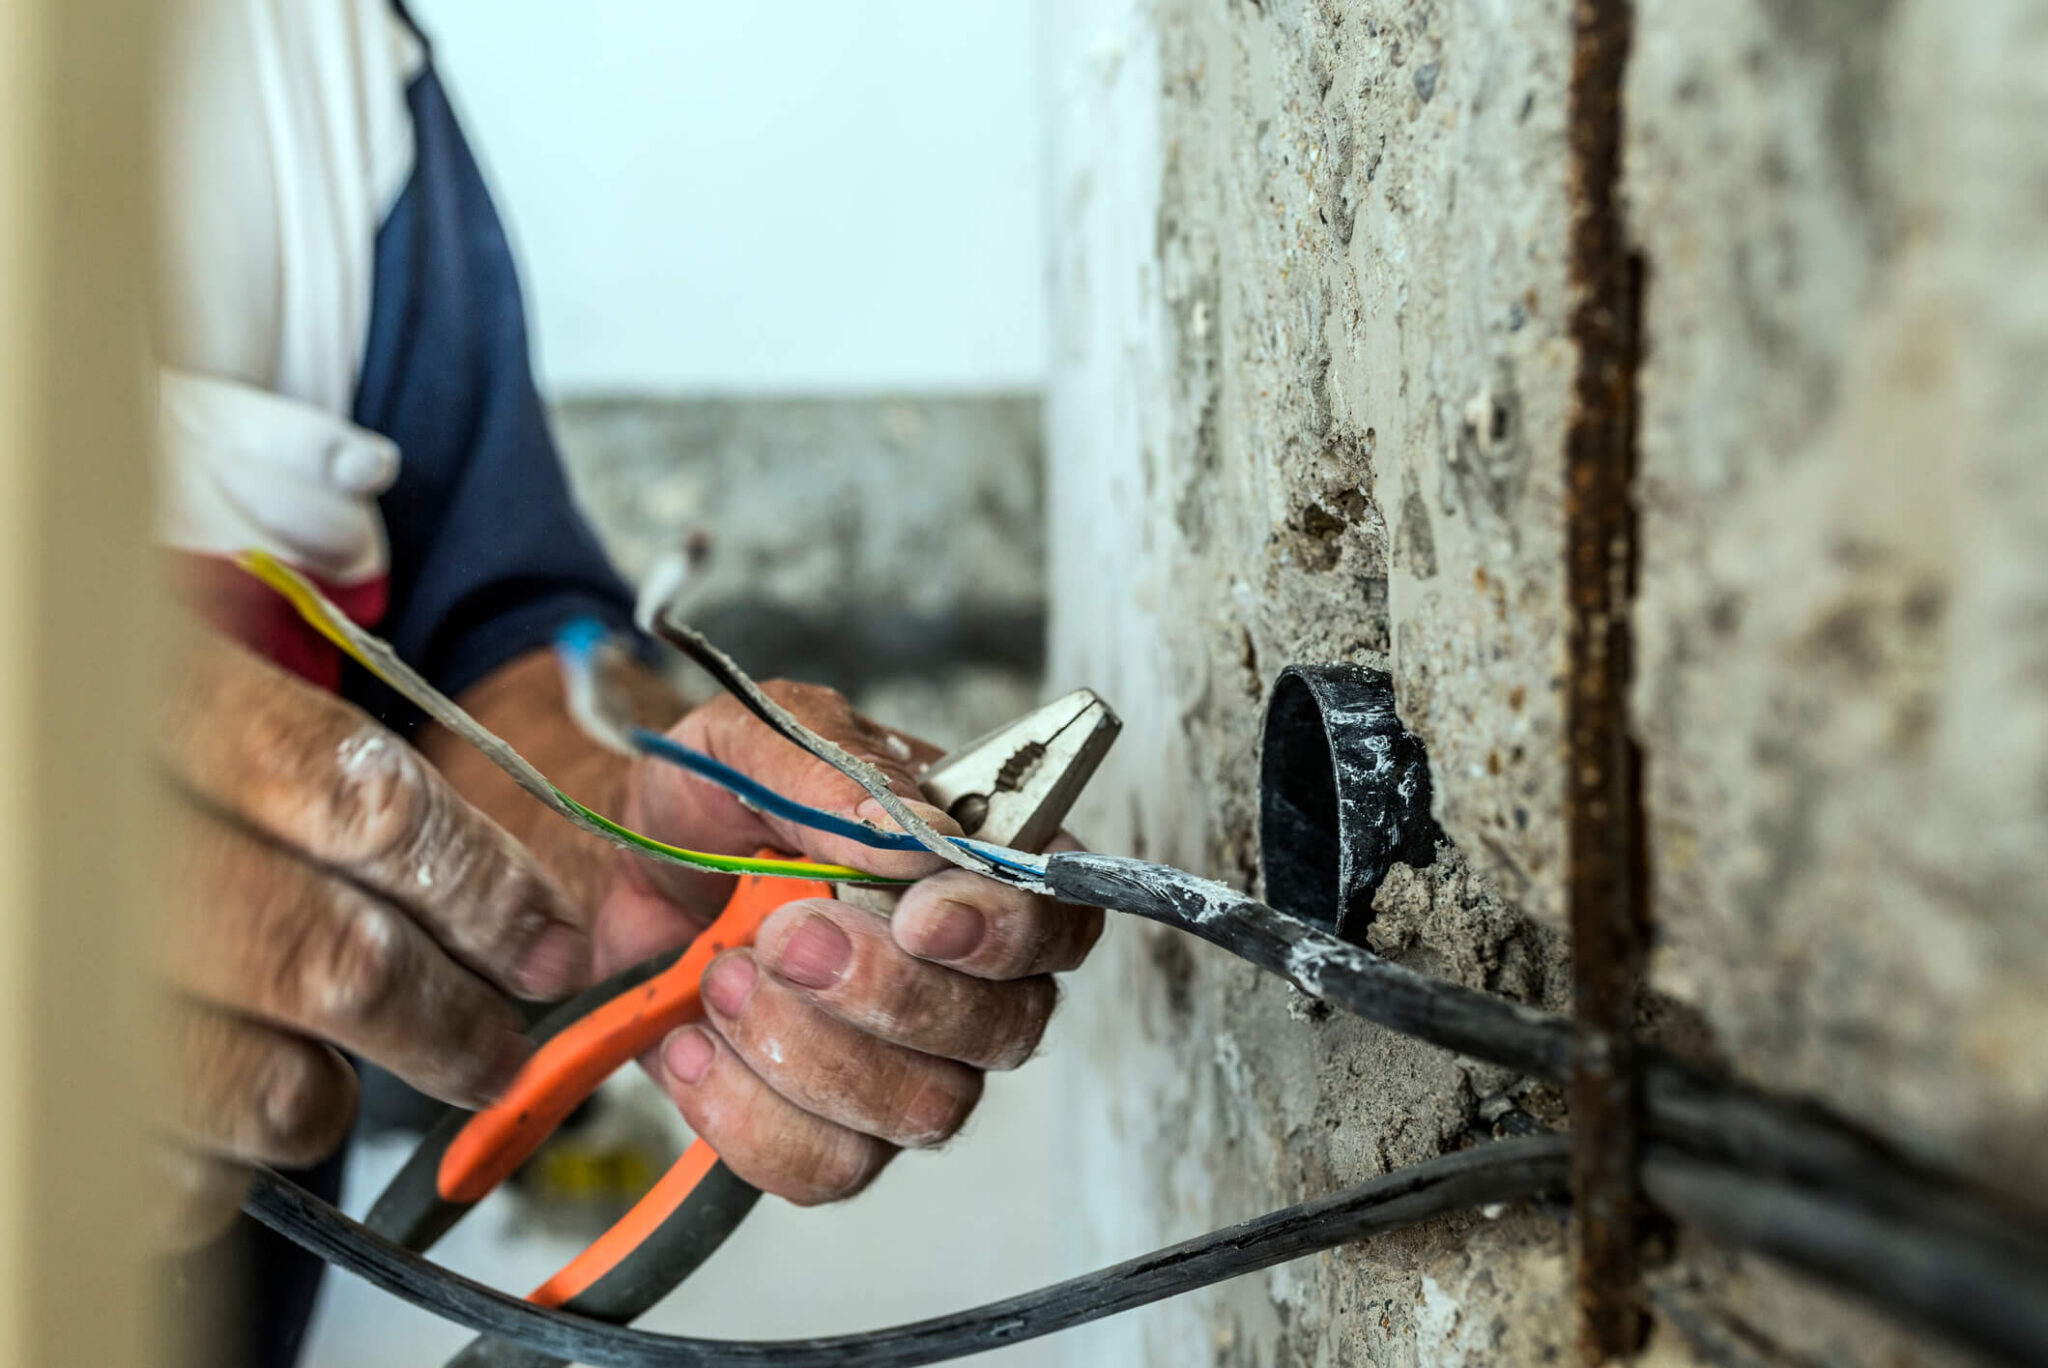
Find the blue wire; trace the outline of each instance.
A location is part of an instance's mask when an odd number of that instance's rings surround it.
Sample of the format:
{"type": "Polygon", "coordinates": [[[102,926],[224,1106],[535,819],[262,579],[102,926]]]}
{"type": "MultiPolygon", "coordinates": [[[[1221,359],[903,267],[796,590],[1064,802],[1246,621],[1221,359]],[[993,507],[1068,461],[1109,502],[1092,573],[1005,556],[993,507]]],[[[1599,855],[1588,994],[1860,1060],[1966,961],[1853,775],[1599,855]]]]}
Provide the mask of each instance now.
{"type": "MultiPolygon", "coordinates": [[[[907,833],[879,831],[867,824],[795,801],[711,757],[646,728],[634,727],[628,732],[632,743],[645,755],[673,764],[732,792],[767,813],[802,826],[850,839],[870,848],[893,851],[923,852],[923,844],[907,833]]],[[[1005,867],[1037,879],[1044,871],[1015,861],[1013,852],[986,843],[952,836],[953,843],[1005,867]]]]}
{"type": "Polygon", "coordinates": [[[558,630],[554,643],[558,653],[577,668],[590,668],[596,651],[608,638],[611,631],[606,624],[596,617],[584,616],[570,620],[558,630]]]}
{"type": "MultiPolygon", "coordinates": [[[[799,825],[849,839],[870,848],[892,851],[919,852],[926,848],[908,833],[880,831],[864,823],[792,800],[715,759],[649,729],[635,726],[628,729],[628,737],[639,752],[686,770],[735,794],[768,814],[799,825]]],[[[596,650],[608,637],[608,629],[593,617],[574,619],[558,632],[555,643],[559,657],[568,670],[584,675],[593,670],[596,650]]],[[[1033,878],[1043,878],[1043,870],[1017,861],[1014,853],[986,843],[955,837],[952,842],[1008,869],[1033,878]]]]}
{"type": "Polygon", "coordinates": [[[628,735],[637,749],[715,783],[771,815],[804,826],[857,841],[872,848],[895,851],[922,851],[924,846],[906,833],[883,832],[849,818],[791,800],[715,759],[646,728],[633,727],[628,735]]]}

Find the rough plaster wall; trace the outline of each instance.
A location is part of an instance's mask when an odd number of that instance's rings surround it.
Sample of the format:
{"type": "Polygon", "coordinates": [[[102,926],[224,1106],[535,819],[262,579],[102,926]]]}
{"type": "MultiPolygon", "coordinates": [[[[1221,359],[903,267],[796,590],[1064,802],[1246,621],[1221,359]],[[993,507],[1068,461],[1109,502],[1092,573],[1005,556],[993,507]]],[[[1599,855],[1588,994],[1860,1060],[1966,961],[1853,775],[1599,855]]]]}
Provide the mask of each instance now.
{"type": "MultiPolygon", "coordinates": [[[[1558,1005],[1556,769],[1561,418],[1571,356],[1562,339],[1562,128],[1567,29],[1565,4],[1086,5],[1075,0],[1052,19],[1057,347],[1049,412],[1054,684],[1091,682],[1119,705],[1129,725],[1083,828],[1093,840],[1245,883],[1256,876],[1256,726],[1269,678],[1288,661],[1355,660],[1394,669],[1403,715],[1427,739],[1440,774],[1440,817],[1476,868],[1450,848],[1430,871],[1390,881],[1374,941],[1388,952],[1471,983],[1558,1005]]],[[[1486,1129],[1510,1080],[1346,1018],[1315,1017],[1277,983],[1167,933],[1121,926],[1071,1000],[1101,1109],[1086,1114],[1077,1156],[1091,1182],[1098,1257],[1120,1254],[1437,1154],[1486,1129]]],[[[1543,1363],[1568,1345],[1563,1236],[1550,1216],[1520,1211],[1446,1225],[1298,1265],[1127,1320],[1076,1343],[1076,1362],[1543,1363]]]]}
{"type": "Polygon", "coordinates": [[[904,395],[878,398],[733,398],[577,397],[556,403],[551,414],[580,498],[628,575],[642,574],[682,527],[705,527],[715,540],[702,594],[711,599],[848,610],[878,602],[926,612],[1038,610],[1044,597],[1039,402],[1035,394],[938,398],[904,395]]]}
{"type": "Polygon", "coordinates": [[[1943,3],[1746,3],[1707,16],[1685,3],[1654,3],[1639,66],[1633,194],[1639,231],[1658,271],[1648,299],[1653,347],[1644,380],[1645,572],[1639,710],[1653,756],[1662,985],[1705,1009],[1720,1044],[1743,1070],[1791,1091],[1820,1091],[1874,1126],[2037,1196],[2048,1190],[2048,1021],[2040,1001],[2048,973],[2048,887],[2040,880],[2048,818],[2048,603],[2039,567],[2048,539],[2048,405],[2040,384],[2048,354],[2048,15],[2037,5],[1972,5],[1968,24],[1943,3]]]}
{"type": "MultiPolygon", "coordinates": [[[[1811,1096],[2037,1205],[2048,1191],[2043,835],[2048,815],[2048,418],[2043,186],[2048,183],[2048,22],[2025,0],[1956,7],[1929,0],[1642,0],[1627,104],[1627,203],[1649,270],[1642,431],[1644,574],[1635,712],[1647,753],[1659,989],[1697,1047],[1756,1083],[1811,1096]]],[[[1567,0],[1063,2],[1048,17],[1056,349],[1049,407],[1053,683],[1101,687],[1130,725],[1086,815],[1093,840],[1245,883],[1255,879],[1255,728],[1264,687],[1289,660],[1354,659],[1393,669],[1402,716],[1428,743],[1452,851],[1383,892],[1375,945],[1444,974],[1559,1006],[1560,469],[1571,354],[1565,321],[1567,0]]],[[[1075,1157],[1091,1187],[1091,1251],[1105,1258],[1436,1153],[1484,1126],[1504,1080],[1346,1020],[1316,1020],[1282,989],[1198,946],[1126,925],[1072,998],[1088,1076],[1075,1157]]],[[[1563,1236],[1546,1215],[1520,1211],[1480,1230],[1459,1222],[1245,1281],[1075,1338],[1074,1362],[1365,1363],[1541,1362],[1570,1353],[1563,1236]]],[[[1929,1363],[1946,1356],[1804,1283],[1685,1238],[1655,1277],[1657,1363],[1929,1363]]]]}
{"type": "MultiPolygon", "coordinates": [[[[2048,1204],[2048,937],[2048,576],[2048,397],[2048,13],[2040,4],[1927,0],[1744,0],[1705,8],[1682,0],[1643,0],[1630,95],[1629,191],[1634,228],[1650,262],[1642,428],[1644,564],[1636,711],[1645,741],[1659,941],[1653,983],[1704,1013],[1713,1043],[1737,1072],[1768,1087],[1816,1097],[1920,1153],[2037,1207],[2048,1204]]],[[[1814,1328],[1811,1304],[1783,1300],[1748,1317],[1778,1341],[1835,1359],[1852,1335],[1814,1328]]]]}

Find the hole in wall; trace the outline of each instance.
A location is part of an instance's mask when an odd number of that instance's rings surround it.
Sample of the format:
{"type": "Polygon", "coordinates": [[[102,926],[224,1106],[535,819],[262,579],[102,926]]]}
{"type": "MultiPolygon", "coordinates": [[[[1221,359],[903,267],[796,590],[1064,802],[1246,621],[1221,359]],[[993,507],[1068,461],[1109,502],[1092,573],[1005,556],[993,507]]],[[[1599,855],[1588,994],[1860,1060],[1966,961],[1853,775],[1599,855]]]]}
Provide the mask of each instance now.
{"type": "Polygon", "coordinates": [[[1433,862],[1439,831],[1430,811],[1431,787],[1423,743],[1401,727],[1389,674],[1352,664],[1289,665],[1275,681],[1266,710],[1261,754],[1260,847],[1266,901],[1276,908],[1331,931],[1353,944],[1364,944],[1375,894],[1394,862],[1423,867],[1433,862]]]}

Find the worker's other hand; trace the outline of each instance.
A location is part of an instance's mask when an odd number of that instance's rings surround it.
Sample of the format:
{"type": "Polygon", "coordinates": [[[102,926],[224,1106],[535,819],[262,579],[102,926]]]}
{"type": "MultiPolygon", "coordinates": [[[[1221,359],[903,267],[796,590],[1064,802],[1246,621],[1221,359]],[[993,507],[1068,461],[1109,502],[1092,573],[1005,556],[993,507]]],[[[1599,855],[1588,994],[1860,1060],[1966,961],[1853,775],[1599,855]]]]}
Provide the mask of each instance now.
{"type": "MultiPolygon", "coordinates": [[[[834,899],[792,902],[767,918],[752,949],[729,951],[710,964],[703,981],[704,1023],[679,1029],[649,1064],[690,1125],[741,1178],[801,1205],[845,1198],[861,1190],[902,1146],[931,1147],[955,1134],[980,1097],[984,1070],[1015,1068],[1035,1050],[1058,997],[1052,974],[1078,966],[1101,932],[1102,913],[1032,896],[960,870],[925,852],[882,852],[756,813],[722,790],[672,767],[642,764],[628,796],[627,825],[696,848],[743,854],[768,846],[895,877],[917,878],[890,919],[834,899]]],[[[607,896],[596,927],[599,972],[608,973],[691,939],[713,919],[731,892],[732,880],[633,860],[607,896]]],[[[670,735],[805,804],[893,826],[859,786],[775,734],[729,697],[690,712],[670,735]]],[[[944,833],[959,834],[957,822],[918,798],[915,778],[939,756],[935,747],[867,721],[832,689],[774,682],[766,690],[806,725],[880,768],[915,811],[944,833]]]]}
{"type": "Polygon", "coordinates": [[[169,981],[169,1130],[198,1155],[166,1170],[192,1174],[197,1192],[172,1196],[188,1237],[231,1216],[239,1183],[222,1182],[220,1160],[302,1166],[328,1155],[346,1135],[358,1086],[343,1049],[373,1060],[433,1096],[474,1108],[494,1098],[529,1053],[511,997],[555,998],[586,982],[591,952],[586,920],[517,842],[466,802],[407,744],[356,709],[216,637],[196,635],[182,644],[157,736],[176,799],[169,806],[171,916],[159,953],[169,981]]]}

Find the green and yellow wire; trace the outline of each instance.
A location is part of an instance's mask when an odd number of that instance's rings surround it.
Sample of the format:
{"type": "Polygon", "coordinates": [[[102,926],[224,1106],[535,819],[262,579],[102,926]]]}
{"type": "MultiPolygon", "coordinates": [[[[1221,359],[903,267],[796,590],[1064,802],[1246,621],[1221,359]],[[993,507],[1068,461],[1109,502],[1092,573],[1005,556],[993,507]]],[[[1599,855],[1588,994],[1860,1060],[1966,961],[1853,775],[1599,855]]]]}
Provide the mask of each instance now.
{"type": "Polygon", "coordinates": [[[306,622],[356,662],[485,755],[527,793],[581,829],[620,846],[673,863],[714,872],[867,884],[898,885],[907,881],[883,878],[850,867],[699,852],[671,845],[625,827],[572,798],[547,780],[532,764],[406,664],[387,643],[358,626],[297,570],[270,554],[254,549],[241,552],[235,562],[284,597],[306,622]]]}

